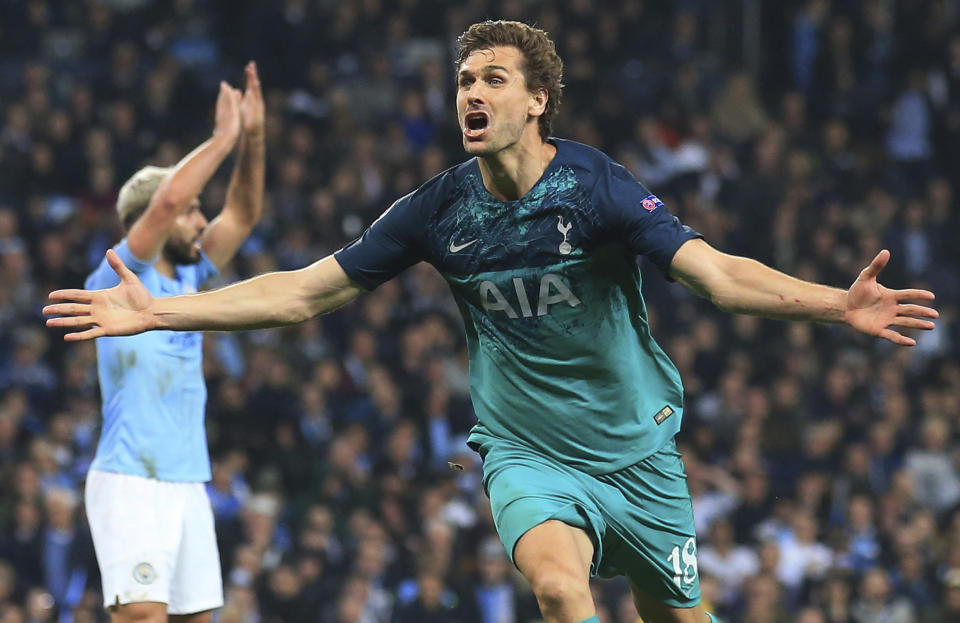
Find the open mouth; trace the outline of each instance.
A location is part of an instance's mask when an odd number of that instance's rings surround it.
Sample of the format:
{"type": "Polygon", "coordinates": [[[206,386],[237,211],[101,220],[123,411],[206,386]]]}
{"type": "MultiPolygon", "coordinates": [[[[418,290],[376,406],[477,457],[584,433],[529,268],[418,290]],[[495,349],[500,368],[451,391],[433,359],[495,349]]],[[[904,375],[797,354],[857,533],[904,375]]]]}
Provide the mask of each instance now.
{"type": "Polygon", "coordinates": [[[485,133],[489,126],[489,116],[484,111],[473,111],[466,114],[464,120],[464,135],[469,139],[473,139],[481,137],[485,133]]]}

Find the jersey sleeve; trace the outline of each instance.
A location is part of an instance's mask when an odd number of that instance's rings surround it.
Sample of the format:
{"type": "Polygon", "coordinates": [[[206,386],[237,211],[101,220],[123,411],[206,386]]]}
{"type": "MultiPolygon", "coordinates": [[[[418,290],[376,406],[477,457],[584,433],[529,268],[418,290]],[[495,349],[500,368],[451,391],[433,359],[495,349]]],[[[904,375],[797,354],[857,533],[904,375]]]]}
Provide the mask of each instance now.
{"type": "Polygon", "coordinates": [[[671,261],[679,247],[689,240],[703,237],[698,232],[680,222],[678,218],[670,214],[664,203],[632,176],[626,168],[611,161],[604,174],[599,177],[595,192],[600,203],[609,213],[611,231],[622,237],[625,244],[635,253],[649,258],[664,274],[668,273],[671,261]]]}
{"type": "MultiPolygon", "coordinates": [[[[88,277],[85,282],[85,289],[100,289],[114,287],[120,282],[119,277],[109,265],[105,257],[98,266],[88,277]]],[[[135,274],[139,275],[151,268],[156,260],[142,260],[134,256],[129,248],[128,241],[124,238],[112,248],[126,266],[135,274]]]]}
{"type": "Polygon", "coordinates": [[[425,258],[423,236],[426,226],[423,216],[422,201],[415,192],[399,199],[389,208],[356,240],[333,255],[349,277],[367,290],[371,290],[394,277],[409,267],[425,258]]]}

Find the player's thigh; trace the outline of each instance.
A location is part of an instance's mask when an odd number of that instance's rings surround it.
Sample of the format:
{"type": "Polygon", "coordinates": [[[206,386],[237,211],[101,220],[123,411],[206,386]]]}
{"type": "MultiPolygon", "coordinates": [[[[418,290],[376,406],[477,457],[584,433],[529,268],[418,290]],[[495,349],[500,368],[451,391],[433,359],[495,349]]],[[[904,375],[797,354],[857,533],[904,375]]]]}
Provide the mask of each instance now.
{"type": "Polygon", "coordinates": [[[646,593],[669,608],[684,610],[696,606],[700,601],[696,535],[691,502],[682,461],[672,442],[644,461],[616,473],[597,477],[600,481],[613,486],[617,493],[604,499],[602,505],[608,536],[599,571],[601,575],[622,574],[646,593]]]}
{"type": "MultiPolygon", "coordinates": [[[[602,540],[603,524],[599,511],[589,493],[592,483],[590,478],[525,448],[503,444],[490,450],[484,458],[484,487],[490,499],[491,509],[498,534],[511,560],[520,568],[516,555],[520,541],[525,540],[525,559],[532,560],[537,569],[536,549],[529,544],[549,540],[540,533],[552,536],[562,529],[555,524],[561,523],[573,529],[578,529],[585,539],[568,535],[565,541],[569,547],[567,553],[579,553],[576,542],[590,544],[591,558],[597,558],[593,546],[602,540]]],[[[596,560],[587,557],[587,574],[591,571],[590,564],[596,560]]],[[[550,552],[544,552],[542,556],[550,556],[550,552]]]]}
{"type": "Polygon", "coordinates": [[[124,605],[149,604],[129,611],[134,613],[155,608],[151,604],[158,603],[165,606],[169,600],[170,580],[179,548],[183,503],[172,484],[142,477],[91,470],[86,480],[85,505],[101,576],[105,608],[113,608],[124,605]]]}
{"type": "Polygon", "coordinates": [[[202,483],[182,483],[187,510],[182,519],[182,535],[170,583],[170,597],[168,603],[168,612],[172,615],[195,616],[223,606],[223,593],[221,567],[215,532],[214,518],[208,496],[202,483]]]}
{"type": "Polygon", "coordinates": [[[587,586],[589,582],[591,564],[594,552],[593,544],[590,537],[583,529],[572,526],[558,520],[547,520],[526,532],[517,542],[514,552],[514,559],[517,567],[531,582],[535,586],[535,582],[549,575],[562,575],[587,586]]]}
{"type": "Polygon", "coordinates": [[[111,606],[108,610],[110,614],[111,623],[167,623],[167,612],[165,603],[153,602],[139,602],[111,606]]]}
{"type": "Polygon", "coordinates": [[[644,623],[710,623],[705,610],[701,604],[685,608],[672,607],[651,596],[638,587],[634,582],[630,580],[630,585],[635,605],[640,616],[644,623]]]}
{"type": "Polygon", "coordinates": [[[590,573],[594,550],[590,537],[583,529],[575,527],[558,520],[548,520],[532,528],[520,537],[515,549],[515,562],[530,584],[546,621],[581,621],[595,615],[595,606],[589,583],[590,573]]]}

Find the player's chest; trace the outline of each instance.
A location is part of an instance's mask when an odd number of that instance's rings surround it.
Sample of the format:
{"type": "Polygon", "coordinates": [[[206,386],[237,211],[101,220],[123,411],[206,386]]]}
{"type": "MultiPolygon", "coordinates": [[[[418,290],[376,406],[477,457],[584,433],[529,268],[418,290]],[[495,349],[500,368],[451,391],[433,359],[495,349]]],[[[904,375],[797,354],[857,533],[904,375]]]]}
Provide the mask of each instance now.
{"type": "Polygon", "coordinates": [[[534,202],[498,202],[467,198],[457,201],[440,215],[427,234],[432,262],[443,273],[464,275],[537,266],[549,266],[583,259],[597,243],[599,224],[586,197],[572,192],[534,202]]]}
{"type": "MultiPolygon", "coordinates": [[[[157,338],[151,346],[165,357],[181,358],[199,358],[202,341],[202,334],[198,332],[161,331],[154,334],[157,338]]],[[[197,293],[197,288],[193,281],[186,276],[179,274],[173,279],[155,273],[152,279],[145,279],[144,284],[153,296],[158,298],[197,293]]]]}
{"type": "Polygon", "coordinates": [[[195,294],[198,290],[193,280],[186,275],[179,273],[173,278],[167,277],[155,271],[143,277],[143,284],[154,297],[163,297],[176,296],[184,294],[195,294]]]}

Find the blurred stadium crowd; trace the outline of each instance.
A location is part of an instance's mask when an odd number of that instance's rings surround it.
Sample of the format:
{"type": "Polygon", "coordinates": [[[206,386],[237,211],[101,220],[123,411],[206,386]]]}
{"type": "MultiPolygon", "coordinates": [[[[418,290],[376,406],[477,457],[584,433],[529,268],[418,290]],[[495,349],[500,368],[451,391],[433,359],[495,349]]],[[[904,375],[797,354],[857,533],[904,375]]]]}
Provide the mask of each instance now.
{"type": "MultiPolygon", "coordinates": [[[[471,22],[493,16],[534,22],[552,34],[566,63],[566,90],[555,133],[597,146],[625,164],[680,217],[721,250],[751,256],[800,277],[846,287],[881,247],[894,258],[880,279],[891,287],[921,286],[937,291],[941,322],[912,349],[899,349],[837,326],[781,323],[723,314],[647,269],[644,288],[656,337],[675,361],[687,387],[683,443],[698,524],[703,595],[713,610],[733,623],[960,622],[960,342],[956,321],[960,296],[960,211],[960,7],[947,0],[642,1],[247,0],[4,0],[0,13],[0,623],[103,621],[97,569],[83,513],[82,484],[98,436],[99,406],[93,344],[67,346],[42,324],[39,310],[49,289],[76,286],[122,234],[113,207],[119,185],[143,164],[171,165],[209,133],[218,80],[240,84],[243,62],[257,59],[267,97],[268,169],[266,215],[220,284],[266,271],[301,267],[349,242],[397,197],[463,157],[453,104],[452,43],[471,22]]],[[[223,623],[524,623],[539,618],[535,600],[503,555],[480,484],[478,459],[463,444],[472,420],[461,322],[443,281],[422,264],[339,312],[284,330],[207,335],[208,431],[215,472],[209,490],[217,521],[228,603],[216,617],[223,623]]],[[[634,623],[636,617],[623,579],[595,583],[603,623],[634,623]]],[[[206,210],[218,211],[228,180],[224,171],[201,196],[206,210]]]]}

